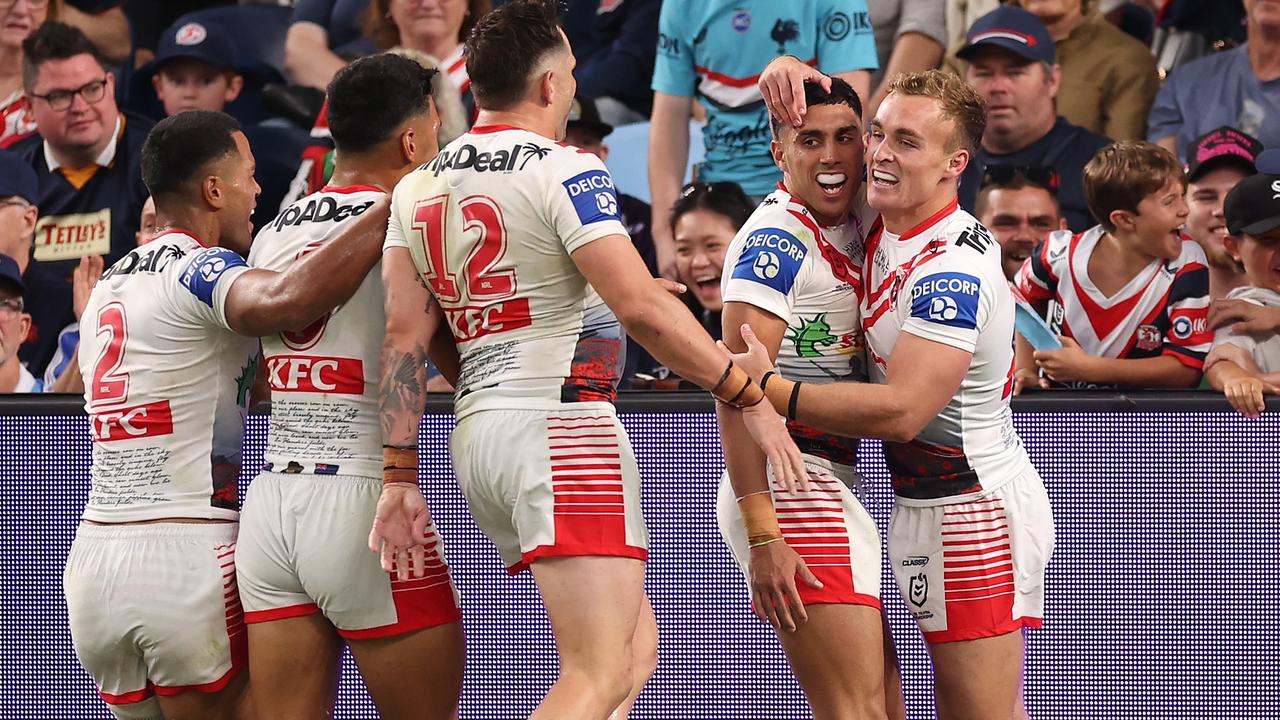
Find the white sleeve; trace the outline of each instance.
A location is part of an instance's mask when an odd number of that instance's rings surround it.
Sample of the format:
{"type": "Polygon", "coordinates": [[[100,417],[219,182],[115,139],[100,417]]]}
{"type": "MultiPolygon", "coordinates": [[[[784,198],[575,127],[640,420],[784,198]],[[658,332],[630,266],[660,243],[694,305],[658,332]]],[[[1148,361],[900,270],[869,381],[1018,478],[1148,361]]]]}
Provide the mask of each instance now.
{"type": "Polygon", "coordinates": [[[902,330],[915,336],[961,349],[971,353],[975,352],[979,334],[985,326],[997,302],[997,289],[994,281],[973,267],[967,266],[957,254],[949,253],[937,263],[931,263],[916,270],[908,280],[900,292],[898,307],[903,316],[902,330]]]}
{"type": "Polygon", "coordinates": [[[383,246],[383,252],[392,247],[399,247],[408,249],[408,243],[401,219],[401,193],[400,188],[404,187],[405,183],[399,183],[393,191],[391,203],[391,211],[389,216],[386,236],[383,246]]]}
{"type": "Polygon", "coordinates": [[[246,261],[235,252],[221,247],[211,247],[200,251],[192,257],[180,278],[181,287],[176,294],[184,299],[183,306],[194,314],[201,322],[234,331],[226,319],[225,305],[232,285],[243,273],[251,269],[246,261]]]}
{"type": "Polygon", "coordinates": [[[554,151],[556,162],[546,189],[546,217],[569,254],[590,242],[611,235],[630,237],[621,219],[616,190],[611,176],[601,160],[594,155],[567,148],[554,151]]]}
{"type": "Polygon", "coordinates": [[[722,298],[725,302],[733,301],[746,303],[769,312],[785,321],[789,319],[794,302],[794,289],[813,262],[806,245],[789,230],[777,227],[764,227],[753,229],[735,239],[723,265],[722,298]]]}

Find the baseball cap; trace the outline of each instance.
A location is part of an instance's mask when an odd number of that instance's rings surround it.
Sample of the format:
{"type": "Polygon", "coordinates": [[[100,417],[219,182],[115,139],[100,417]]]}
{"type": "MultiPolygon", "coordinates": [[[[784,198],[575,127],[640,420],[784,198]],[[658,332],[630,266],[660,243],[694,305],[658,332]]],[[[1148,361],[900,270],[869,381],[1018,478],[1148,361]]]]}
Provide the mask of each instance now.
{"type": "Polygon", "coordinates": [[[20,197],[33,204],[38,204],[38,180],[34,169],[16,153],[6,150],[0,150],[0,197],[20,197]]]}
{"type": "Polygon", "coordinates": [[[17,291],[19,295],[25,295],[26,290],[25,285],[22,279],[22,274],[16,261],[12,258],[6,255],[0,255],[0,282],[11,286],[17,291]]]}
{"type": "Polygon", "coordinates": [[[176,23],[165,30],[161,37],[154,62],[157,67],[167,60],[183,57],[203,60],[221,69],[234,69],[237,65],[237,61],[234,44],[230,37],[218,26],[196,22],[185,22],[180,24],[176,23]]]}
{"type": "Polygon", "coordinates": [[[1054,63],[1056,56],[1056,45],[1044,24],[1037,16],[1022,8],[1010,5],[1003,5],[977,19],[969,28],[964,45],[956,53],[957,57],[968,60],[982,46],[995,46],[1009,50],[1030,61],[1054,63]]]}
{"type": "Polygon", "coordinates": [[[1224,203],[1224,213],[1228,230],[1233,235],[1261,235],[1280,227],[1280,174],[1256,174],[1241,181],[1228,194],[1224,203]]]}
{"type": "Polygon", "coordinates": [[[1256,162],[1263,148],[1261,142],[1248,134],[1228,126],[1222,126],[1202,135],[1194,140],[1187,146],[1186,155],[1187,162],[1186,171],[1189,181],[1193,181],[1215,166],[1229,162],[1239,165],[1251,175],[1257,172],[1256,162]]]}
{"type": "Polygon", "coordinates": [[[568,128],[576,127],[596,132],[601,139],[607,136],[614,130],[612,126],[602,121],[597,107],[593,99],[580,95],[575,97],[568,118],[568,128]]]}

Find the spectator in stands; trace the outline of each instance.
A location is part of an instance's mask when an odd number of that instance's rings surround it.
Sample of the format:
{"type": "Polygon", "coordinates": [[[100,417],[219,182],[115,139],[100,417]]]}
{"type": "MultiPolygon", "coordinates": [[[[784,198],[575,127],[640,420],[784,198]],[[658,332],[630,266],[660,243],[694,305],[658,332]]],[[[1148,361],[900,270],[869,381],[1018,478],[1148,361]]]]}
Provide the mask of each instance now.
{"type": "Polygon", "coordinates": [[[35,122],[30,110],[30,102],[25,93],[22,80],[23,55],[22,44],[26,37],[45,21],[49,13],[50,7],[48,0],[18,0],[7,2],[0,1],[0,149],[36,132],[35,122]]]}
{"type": "Polygon", "coordinates": [[[79,257],[105,255],[108,266],[133,248],[140,209],[148,194],[139,174],[138,154],[152,123],[140,116],[119,112],[114,99],[115,80],[95,54],[94,48],[79,30],[59,22],[46,22],[24,41],[24,83],[30,98],[39,133],[12,146],[35,170],[39,181],[39,223],[36,230],[34,258],[69,280],[79,257]]]}
{"type": "Polygon", "coordinates": [[[999,7],[1001,0],[944,0],[947,35],[946,47],[950,48],[962,45],[965,41],[968,29],[980,18],[999,7]]]}
{"type": "Polygon", "coordinates": [[[39,263],[31,262],[32,239],[38,220],[38,182],[35,172],[27,162],[13,152],[0,150],[0,255],[8,256],[16,262],[26,289],[27,310],[31,318],[31,327],[18,352],[21,360],[37,376],[41,375],[54,353],[59,330],[72,318],[72,297],[67,281],[39,263]]]}
{"type": "MultiPolygon", "coordinates": [[[[722,336],[721,321],[721,276],[726,251],[737,232],[755,210],[755,202],[745,194],[741,187],[731,182],[704,183],[696,182],[684,186],[673,206],[668,221],[675,245],[676,279],[689,289],[684,298],[691,311],[699,318],[709,334],[718,339],[722,336]]],[[[637,344],[628,342],[627,376],[631,375],[633,369],[658,379],[669,378],[669,371],[662,367],[637,344]]]]}
{"type": "Polygon", "coordinates": [[[1148,138],[1175,152],[1182,152],[1193,139],[1216,127],[1229,126],[1258,138],[1265,147],[1280,147],[1280,4],[1270,0],[1245,0],[1247,42],[1239,47],[1196,60],[1174,69],[1159,91],[1148,118],[1148,138]]]}
{"type": "Polygon", "coordinates": [[[1036,15],[1046,26],[1056,45],[1058,63],[1061,68],[1061,85],[1057,97],[1057,110],[1067,121],[1114,140],[1141,139],[1145,137],[1146,119],[1159,86],[1156,62],[1149,48],[1109,22],[1095,6],[1097,0],[1017,0],[1017,4],[1036,15]]]}
{"type": "Polygon", "coordinates": [[[689,126],[695,95],[706,107],[707,123],[702,133],[707,155],[697,177],[707,182],[736,181],[749,196],[764,197],[782,177],[770,154],[771,128],[755,81],[772,57],[792,55],[848,82],[863,97],[868,97],[871,70],[877,69],[874,40],[865,0],[819,0],[803,3],[784,3],[771,0],[708,0],[704,2],[665,2],[660,17],[658,55],[653,77],[654,100],[649,147],[649,177],[653,215],[652,225],[660,273],[674,278],[675,254],[667,218],[677,197],[688,158],[689,126]]]}
{"type": "Polygon", "coordinates": [[[653,94],[650,88],[658,37],[658,23],[661,0],[568,0],[563,26],[578,63],[573,72],[578,84],[577,94],[595,99],[602,116],[611,123],[641,122],[651,114],[653,94]]]}
{"type": "MultiPolygon", "coordinates": [[[[1228,250],[1242,262],[1248,284],[1233,290],[1226,296],[1232,300],[1280,311],[1280,194],[1275,191],[1280,185],[1280,175],[1261,174],[1242,180],[1226,198],[1226,219],[1231,233],[1226,240],[1228,250]]],[[[1206,360],[1206,375],[1211,387],[1222,392],[1234,408],[1248,417],[1258,418],[1265,407],[1263,394],[1280,394],[1280,332],[1251,333],[1238,331],[1228,326],[1216,330],[1211,353],[1206,360]]]]}
{"type": "Polygon", "coordinates": [[[1002,165],[1057,171],[1057,191],[1062,213],[1071,229],[1080,233],[1096,223],[1089,214],[1082,191],[1082,171],[1085,165],[1110,140],[1069,122],[1056,113],[1054,102],[1060,87],[1060,70],[1055,60],[1055,45],[1046,27],[1035,15],[1018,7],[1004,6],[982,17],[970,29],[966,43],[956,54],[968,63],[964,78],[983,97],[988,109],[987,124],[981,145],[962,175],[959,191],[960,204],[972,213],[987,166],[1002,165]]]}
{"type": "Polygon", "coordinates": [[[1036,246],[1045,240],[1051,232],[1066,229],[1053,185],[1056,177],[1050,170],[1037,172],[1005,166],[991,166],[988,170],[977,199],[975,215],[995,236],[1000,246],[1004,272],[1007,279],[1014,281],[1018,272],[1036,246]]]}
{"type": "Polygon", "coordinates": [[[139,229],[135,236],[136,245],[141,246],[151,242],[154,238],[157,225],[154,200],[149,196],[145,202],[140,213],[139,225],[139,229]]]}
{"type": "Polygon", "coordinates": [[[221,111],[238,96],[244,84],[244,78],[238,73],[234,41],[219,26],[188,22],[178,27],[170,27],[161,37],[155,61],[155,71],[152,82],[157,95],[164,107],[166,116],[193,109],[221,111]]]}
{"type": "Polygon", "coordinates": [[[105,63],[117,67],[124,65],[132,53],[132,35],[129,20],[124,11],[125,0],[50,0],[54,10],[49,17],[70,25],[81,31],[94,47],[98,55],[105,63]]]}
{"type": "Polygon", "coordinates": [[[1063,231],[1052,233],[1034,252],[1019,274],[1019,288],[1028,299],[1042,307],[1050,301],[1056,303],[1048,324],[1061,336],[1062,349],[1040,350],[1019,358],[1019,380],[1040,371],[1048,381],[1068,387],[1190,388],[1199,384],[1212,337],[1207,325],[1208,279],[1203,250],[1180,231],[1188,216],[1183,169],[1171,152],[1147,142],[1126,141],[1104,148],[1084,169],[1086,200],[1101,224],[1077,236],[1063,231]]]}
{"type": "MultiPolygon", "coordinates": [[[[567,122],[565,142],[595,155],[603,161],[607,161],[610,149],[602,142],[613,130],[612,126],[602,121],[595,101],[579,93],[571,107],[567,122]]],[[[627,229],[633,243],[652,274],[656,274],[656,261],[650,227],[650,205],[639,198],[623,193],[619,189],[617,196],[621,221],[627,229]]]]}
{"type": "Polygon", "coordinates": [[[24,297],[26,289],[17,262],[8,256],[0,254],[0,393],[16,393],[41,392],[42,386],[23,364],[19,357],[18,349],[30,329],[31,317],[25,312],[24,297]]]}
{"type": "Polygon", "coordinates": [[[296,84],[324,90],[335,74],[355,56],[370,54],[376,50],[373,43],[364,33],[364,21],[369,11],[370,0],[297,0],[289,29],[286,36],[284,66],[289,79],[296,84]]]}
{"type": "Polygon", "coordinates": [[[463,41],[474,25],[491,7],[491,0],[371,0],[366,32],[378,49],[403,48],[423,53],[438,62],[440,69],[457,90],[467,109],[468,120],[473,118],[475,108],[471,95],[464,54],[463,41]]]}
{"type": "Polygon", "coordinates": [[[1200,245],[1207,258],[1211,297],[1216,300],[1223,297],[1236,288],[1246,284],[1243,268],[1237,258],[1226,249],[1224,241],[1227,235],[1227,222],[1224,215],[1224,201],[1230,191],[1245,178],[1258,172],[1255,165],[1262,146],[1255,138],[1229,127],[1222,127],[1211,131],[1193,141],[1186,150],[1187,200],[1190,211],[1187,221],[1187,234],[1200,245]]]}
{"type": "Polygon", "coordinates": [[[868,7],[875,39],[879,68],[872,76],[872,85],[875,89],[866,105],[865,114],[867,118],[874,117],[875,111],[887,93],[889,80],[900,74],[937,68],[942,59],[947,39],[944,5],[936,0],[868,0],[868,7]]]}

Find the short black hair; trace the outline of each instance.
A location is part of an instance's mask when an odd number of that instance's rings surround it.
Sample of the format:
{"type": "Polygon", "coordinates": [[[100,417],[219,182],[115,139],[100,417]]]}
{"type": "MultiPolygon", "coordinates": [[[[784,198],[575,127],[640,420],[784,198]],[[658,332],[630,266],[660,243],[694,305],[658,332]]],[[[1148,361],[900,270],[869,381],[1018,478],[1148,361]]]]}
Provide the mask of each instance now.
{"type": "Polygon", "coordinates": [[[736,231],[742,227],[757,207],[738,184],[726,181],[712,183],[694,182],[684,187],[673,205],[669,221],[672,231],[683,215],[696,210],[707,210],[721,215],[728,219],[736,231]]]}
{"type": "Polygon", "coordinates": [[[547,55],[565,47],[559,24],[559,8],[555,0],[511,0],[482,17],[467,39],[465,49],[467,70],[476,104],[482,109],[505,110],[517,104],[526,96],[530,77],[547,55]]]}
{"type": "MultiPolygon", "coordinates": [[[[825,90],[814,80],[805,80],[804,85],[806,106],[811,107],[819,105],[836,105],[843,104],[853,109],[860,120],[864,109],[861,100],[856,91],[850,86],[848,82],[838,77],[830,76],[831,86],[830,92],[825,90]]],[[[784,126],[789,127],[791,123],[771,114],[770,119],[771,130],[775,139],[779,136],[780,131],[784,126]]]]}
{"type": "Polygon", "coordinates": [[[328,85],[328,123],[333,140],[339,152],[363,153],[389,139],[408,119],[428,113],[433,80],[439,71],[424,67],[414,60],[394,54],[383,53],[359,59],[340,70],[328,85]]]}
{"type": "Polygon", "coordinates": [[[174,197],[190,191],[191,181],[201,174],[210,162],[238,152],[233,135],[243,131],[238,121],[226,113],[204,110],[190,110],[165,118],[153,127],[143,144],[140,163],[142,178],[150,193],[157,199],[174,197]]]}
{"type": "Polygon", "coordinates": [[[24,88],[28,93],[33,91],[40,66],[44,63],[53,60],[63,60],[84,54],[90,55],[105,70],[105,64],[96,49],[84,33],[76,27],[58,21],[45,21],[23,40],[23,62],[22,67],[24,88]]]}

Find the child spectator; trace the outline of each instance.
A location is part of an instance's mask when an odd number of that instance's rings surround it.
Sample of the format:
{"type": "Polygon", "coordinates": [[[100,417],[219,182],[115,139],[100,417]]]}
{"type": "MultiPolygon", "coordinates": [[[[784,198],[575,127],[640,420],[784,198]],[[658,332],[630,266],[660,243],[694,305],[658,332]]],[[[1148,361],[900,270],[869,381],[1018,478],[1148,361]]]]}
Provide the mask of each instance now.
{"type": "MultiPolygon", "coordinates": [[[[1248,285],[1230,291],[1226,298],[1272,308],[1280,308],[1280,191],[1280,175],[1255,175],[1240,182],[1226,197],[1225,214],[1230,234],[1224,240],[1227,250],[1242,263],[1248,285]]],[[[1211,353],[1206,360],[1206,374],[1211,387],[1223,392],[1228,402],[1244,416],[1258,418],[1265,407],[1264,394],[1280,394],[1280,332],[1253,334],[1236,331],[1230,324],[1216,330],[1211,353]]]]}
{"type": "Polygon", "coordinates": [[[1047,320],[1063,341],[1062,349],[1035,351],[1033,364],[1024,354],[1019,373],[1038,370],[1051,382],[1070,387],[1188,388],[1197,386],[1212,337],[1207,325],[1208,275],[1203,249],[1181,231],[1188,217],[1183,170],[1173,153],[1147,142],[1127,141],[1104,148],[1084,167],[1084,192],[1089,208],[1101,224],[1077,235],[1064,231],[1052,233],[1036,250],[1019,274],[1019,288],[1032,302],[1053,303],[1047,320]]]}
{"type": "Polygon", "coordinates": [[[222,111],[226,105],[236,99],[244,85],[244,78],[238,73],[234,43],[219,26],[188,22],[178,27],[171,27],[162,35],[155,60],[156,72],[152,79],[153,86],[167,116],[194,109],[222,111]]]}

